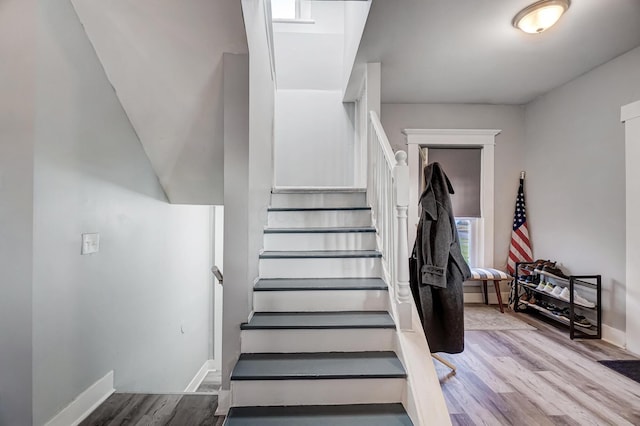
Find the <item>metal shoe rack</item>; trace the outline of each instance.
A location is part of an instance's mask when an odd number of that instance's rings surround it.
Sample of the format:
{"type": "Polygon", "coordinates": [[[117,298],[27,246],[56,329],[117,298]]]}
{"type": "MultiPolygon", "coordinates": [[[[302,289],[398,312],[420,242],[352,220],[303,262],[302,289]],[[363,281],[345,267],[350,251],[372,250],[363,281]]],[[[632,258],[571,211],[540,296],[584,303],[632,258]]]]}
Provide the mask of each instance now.
{"type": "Polygon", "coordinates": [[[551,319],[569,327],[569,338],[600,339],[602,330],[601,309],[601,275],[572,275],[567,279],[538,270],[523,272],[522,266],[533,265],[533,262],[516,263],[516,278],[514,282],[516,298],[514,304],[514,312],[521,312],[535,313],[551,319]],[[569,288],[571,300],[567,301],[547,292],[536,289],[538,283],[531,283],[523,281],[520,277],[527,274],[537,278],[539,282],[542,278],[555,285],[569,288]],[[525,293],[532,295],[537,300],[560,307],[569,307],[569,318],[542,307],[539,302],[533,303],[519,299],[525,293]],[[591,297],[584,297],[595,305],[593,308],[579,304],[574,299],[576,289],[583,298],[586,294],[591,297]],[[584,316],[590,322],[591,326],[582,325],[575,321],[576,315],[584,316]]]}

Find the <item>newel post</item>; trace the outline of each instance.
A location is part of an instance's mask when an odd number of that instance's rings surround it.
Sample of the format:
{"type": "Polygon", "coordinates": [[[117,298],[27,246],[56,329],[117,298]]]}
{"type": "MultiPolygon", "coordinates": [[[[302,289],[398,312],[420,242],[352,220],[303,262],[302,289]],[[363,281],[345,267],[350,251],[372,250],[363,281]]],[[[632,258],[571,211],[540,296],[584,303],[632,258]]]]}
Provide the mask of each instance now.
{"type": "Polygon", "coordinates": [[[395,211],[397,228],[396,237],[396,252],[397,256],[396,261],[395,294],[398,311],[398,324],[401,330],[407,330],[411,329],[411,293],[409,281],[409,269],[408,262],[409,258],[408,247],[408,219],[407,215],[408,211],[409,195],[409,168],[407,162],[407,153],[404,151],[398,151],[395,155],[397,163],[393,170],[395,199],[395,211]]]}

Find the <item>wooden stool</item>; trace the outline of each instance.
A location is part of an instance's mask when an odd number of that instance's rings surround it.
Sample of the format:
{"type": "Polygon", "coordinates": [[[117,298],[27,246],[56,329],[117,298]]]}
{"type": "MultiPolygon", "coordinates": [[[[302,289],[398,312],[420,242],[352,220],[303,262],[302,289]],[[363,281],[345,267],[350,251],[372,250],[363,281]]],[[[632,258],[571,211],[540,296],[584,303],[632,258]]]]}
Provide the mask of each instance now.
{"type": "Polygon", "coordinates": [[[499,305],[500,311],[504,313],[502,298],[500,290],[500,281],[511,281],[513,278],[503,271],[491,268],[471,268],[472,277],[467,281],[482,281],[483,285],[483,292],[485,304],[488,304],[488,298],[487,281],[493,281],[499,305]]]}

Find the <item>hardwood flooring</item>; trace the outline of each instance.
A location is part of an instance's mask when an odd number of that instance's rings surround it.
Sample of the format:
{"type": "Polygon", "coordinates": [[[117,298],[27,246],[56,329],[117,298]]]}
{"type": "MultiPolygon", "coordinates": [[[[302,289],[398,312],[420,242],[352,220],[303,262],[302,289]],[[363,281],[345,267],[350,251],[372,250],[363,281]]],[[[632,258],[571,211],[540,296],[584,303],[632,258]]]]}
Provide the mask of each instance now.
{"type": "Polygon", "coordinates": [[[538,329],[533,330],[469,331],[465,332],[465,352],[456,355],[440,354],[459,368],[457,374],[450,377],[448,368],[436,362],[436,367],[451,416],[453,425],[640,425],[640,383],[635,382],[599,364],[597,360],[614,359],[636,359],[632,354],[600,340],[570,340],[565,330],[528,314],[506,311],[504,315],[513,315],[538,329]]]}
{"type": "Polygon", "coordinates": [[[115,393],[111,396],[83,421],[79,426],[222,426],[225,417],[214,416],[217,405],[217,395],[191,395],[171,394],[167,395],[115,393]]]}
{"type": "MultiPolygon", "coordinates": [[[[637,359],[623,350],[599,340],[570,340],[565,329],[527,314],[506,311],[504,315],[511,315],[533,325],[537,330],[466,331],[465,352],[455,355],[441,354],[459,368],[456,376],[448,376],[449,369],[437,362],[436,366],[453,425],[521,425],[525,426],[640,425],[640,383],[635,382],[599,364],[598,359],[637,359]]],[[[221,426],[225,418],[214,416],[218,400],[216,395],[164,395],[114,394],[83,422],[82,426],[152,425],[157,426],[221,426]]],[[[202,384],[207,388],[213,388],[216,380],[212,377],[202,384]]]]}

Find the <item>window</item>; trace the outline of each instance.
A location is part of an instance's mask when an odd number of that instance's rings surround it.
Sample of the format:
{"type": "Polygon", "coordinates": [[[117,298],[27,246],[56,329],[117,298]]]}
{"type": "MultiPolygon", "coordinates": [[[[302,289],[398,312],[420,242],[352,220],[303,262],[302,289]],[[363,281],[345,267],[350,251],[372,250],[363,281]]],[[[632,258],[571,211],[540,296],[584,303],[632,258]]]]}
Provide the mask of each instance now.
{"type": "Polygon", "coordinates": [[[299,2],[296,0],[272,0],[272,15],[273,19],[287,19],[292,20],[297,18],[297,7],[299,2]]]}
{"type": "Polygon", "coordinates": [[[470,218],[456,217],[456,223],[462,255],[470,267],[477,267],[478,254],[477,252],[481,244],[479,244],[478,228],[478,222],[477,218],[470,218]]]}
{"type": "Polygon", "coordinates": [[[272,17],[273,21],[278,22],[301,21],[307,21],[311,19],[311,12],[310,14],[311,2],[308,0],[271,0],[272,17]]]}

